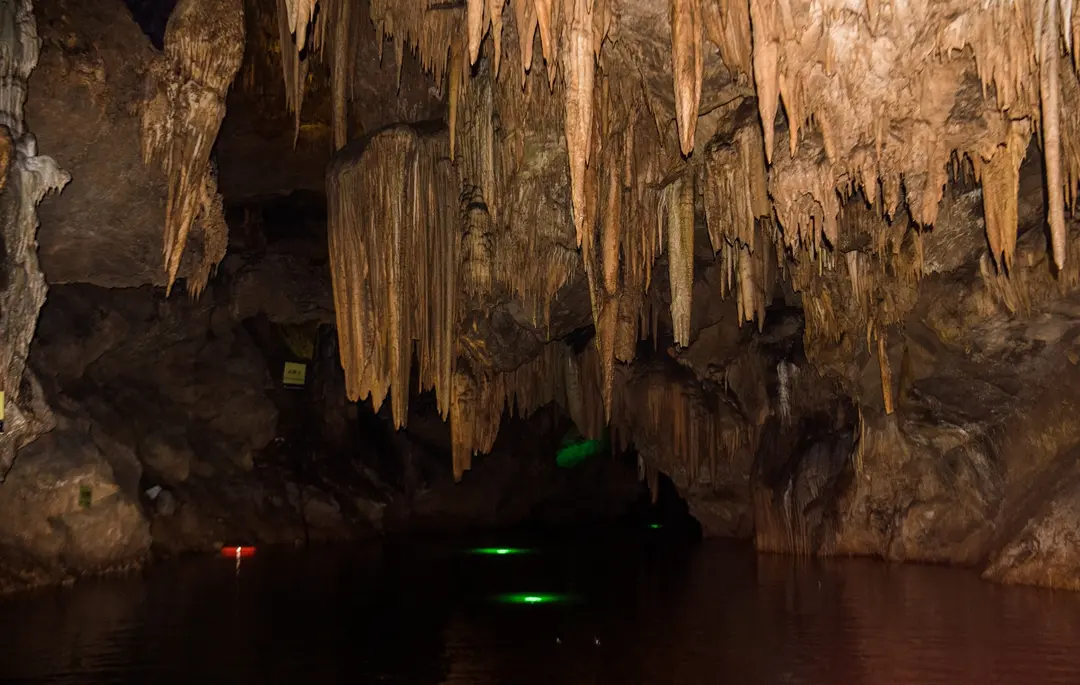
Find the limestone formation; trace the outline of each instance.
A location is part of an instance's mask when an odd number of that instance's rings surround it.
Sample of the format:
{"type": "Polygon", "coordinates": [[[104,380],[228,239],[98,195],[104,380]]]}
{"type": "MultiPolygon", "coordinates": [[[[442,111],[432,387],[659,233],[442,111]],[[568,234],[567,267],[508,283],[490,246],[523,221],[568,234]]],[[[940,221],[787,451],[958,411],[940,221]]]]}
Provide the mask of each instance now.
{"type": "Polygon", "coordinates": [[[7,474],[18,450],[51,427],[52,417],[36,380],[26,364],[40,309],[45,300],[47,287],[38,263],[36,238],[38,223],[36,207],[47,193],[61,190],[71,178],[49,156],[38,155],[36,139],[27,129],[24,114],[28,79],[37,62],[40,45],[30,0],[11,0],[0,3],[0,338],[0,389],[5,395],[5,417],[3,431],[0,435],[0,480],[7,474]]]}
{"type": "MultiPolygon", "coordinates": [[[[221,3],[207,0],[182,0],[172,12],[166,32],[165,53],[150,66],[147,87],[150,93],[142,112],[142,143],[144,161],[161,165],[168,180],[168,194],[165,217],[164,261],[170,290],[177,275],[189,235],[196,220],[200,222],[205,241],[202,263],[188,289],[196,297],[205,287],[211,271],[224,256],[228,239],[215,173],[210,167],[210,155],[225,112],[225,96],[241,63],[244,47],[244,19],[242,2],[235,0],[221,3]]],[[[295,25],[297,16],[303,16],[305,28],[308,17],[298,7],[290,22],[295,25]]]]}

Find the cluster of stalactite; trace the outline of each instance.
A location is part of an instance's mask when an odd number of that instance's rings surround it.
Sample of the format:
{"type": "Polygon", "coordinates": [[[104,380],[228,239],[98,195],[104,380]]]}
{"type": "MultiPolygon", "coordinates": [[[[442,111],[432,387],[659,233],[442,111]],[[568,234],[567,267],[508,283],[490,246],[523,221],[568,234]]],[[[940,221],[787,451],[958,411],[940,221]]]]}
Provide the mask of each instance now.
{"type": "Polygon", "coordinates": [[[505,410],[526,417],[547,403],[556,402],[565,407],[583,434],[598,438],[603,429],[603,421],[597,422],[593,411],[591,422],[588,409],[601,406],[589,391],[597,386],[589,380],[595,377],[595,367],[588,364],[588,357],[579,360],[566,345],[554,342],[545,346],[538,356],[514,370],[506,373],[466,372],[460,370],[455,375],[450,423],[453,449],[453,465],[455,478],[459,478],[470,466],[474,454],[491,451],[505,410]]]}
{"type": "Polygon", "coordinates": [[[820,141],[826,161],[794,170],[787,195],[810,193],[818,206],[815,213],[783,203],[784,194],[771,190],[788,239],[818,243],[823,236],[834,244],[839,199],[857,186],[872,204],[881,193],[887,213],[892,214],[900,204],[902,184],[912,220],[926,227],[934,224],[953,154],[971,159],[984,187],[987,232],[994,260],[1007,269],[1014,249],[1018,168],[1034,130],[1041,129],[1046,171],[1048,211],[1055,260],[1060,268],[1066,258],[1064,204],[1075,188],[1076,158],[1061,159],[1063,150],[1071,154],[1075,121],[1075,70],[1062,67],[1061,45],[1073,53],[1074,13],[1080,9],[1056,0],[991,3],[921,1],[901,4],[867,3],[865,7],[837,1],[780,3],[752,0],[753,62],[767,155],[776,166],[780,152],[774,150],[774,126],[782,102],[789,130],[788,158],[805,158],[803,147],[810,138],[820,141]]]}
{"type": "Polygon", "coordinates": [[[244,52],[245,25],[242,0],[180,0],[170,17],[166,28],[164,53],[151,64],[147,76],[149,97],[143,105],[141,116],[143,156],[147,164],[159,164],[166,175],[168,190],[165,212],[164,241],[164,265],[170,290],[178,274],[191,231],[197,222],[204,235],[202,261],[188,285],[189,292],[195,297],[203,290],[213,268],[223,258],[227,244],[227,230],[210,160],[210,155],[225,113],[225,96],[240,66],[244,52]]]}
{"type": "MultiPolygon", "coordinates": [[[[607,0],[468,0],[431,6],[371,0],[366,14],[348,0],[278,1],[289,104],[298,111],[304,94],[304,61],[332,46],[335,142],[344,145],[356,42],[369,19],[381,49],[388,41],[400,68],[406,50],[413,50],[447,97],[453,211],[430,211],[457,222],[457,283],[465,297],[496,299],[508,293],[521,301],[534,320],[547,320],[553,298],[578,272],[584,270],[596,329],[595,360],[604,420],[616,421],[618,361],[631,361],[637,341],[656,329],[657,310],[652,299],[653,264],[666,251],[671,320],[676,345],[689,345],[693,328],[694,236],[701,217],[723,272],[720,294],[737,300],[739,322],[762,324],[779,280],[802,295],[808,355],[852,358],[856,340],[878,356],[886,412],[893,410],[892,374],[886,354],[888,329],[912,308],[923,271],[923,230],[932,226],[951,175],[968,174],[981,185],[990,258],[984,266],[988,282],[1008,284],[1017,237],[1019,166],[1034,135],[1043,144],[1053,256],[1059,268],[1069,260],[1063,216],[1080,180],[1080,83],[1063,55],[1076,57],[1072,3],[966,1],[852,4],[841,0],[669,0],[673,110],[664,111],[643,75],[644,56],[627,49],[616,58],[610,38],[619,37],[619,6],[607,0]],[[700,117],[705,61],[715,51],[735,82],[754,83],[757,99],[740,99],[700,117]],[[776,145],[777,132],[787,133],[787,145],[776,145]]],[[[365,225],[366,238],[339,239],[334,249],[368,251],[357,256],[334,254],[339,317],[356,324],[341,345],[356,396],[406,395],[409,365],[400,343],[419,333],[386,333],[402,323],[373,326],[366,319],[390,322],[390,308],[339,291],[389,287],[371,267],[389,252],[371,252],[376,224],[365,225]],[[398,335],[393,374],[378,336],[398,335]],[[361,313],[341,313],[340,306],[369,307],[361,313]]],[[[490,446],[509,392],[484,369],[453,372],[420,383],[439,388],[444,415],[466,397],[492,397],[455,428],[455,455],[490,446]]],[[[332,204],[348,193],[373,194],[369,173],[342,174],[332,204]]],[[[394,295],[401,311],[427,310],[433,295],[414,290],[394,295]]],[[[375,208],[415,201],[383,187],[375,208]]],[[[370,212],[385,232],[399,221],[386,211],[370,212]]],[[[452,315],[438,329],[453,339],[452,315]]],[[[424,276],[440,283],[449,272],[424,276]]]]}
{"type": "Polygon", "coordinates": [[[979,264],[981,278],[986,286],[985,297],[981,299],[979,313],[985,315],[995,313],[1000,305],[1013,314],[1029,315],[1035,307],[1047,300],[1076,292],[1080,284],[1080,236],[1074,233],[1068,237],[1066,244],[1066,266],[1056,273],[1049,268],[1047,253],[1037,244],[1018,245],[1013,266],[1007,274],[996,268],[989,255],[984,255],[979,264]]]}
{"type": "Polygon", "coordinates": [[[348,395],[354,401],[370,398],[378,408],[392,388],[393,421],[399,429],[406,421],[415,340],[421,390],[435,389],[443,419],[448,416],[454,384],[455,336],[457,330],[460,238],[457,221],[456,173],[449,160],[445,136],[419,136],[411,127],[397,127],[376,135],[360,151],[347,150],[335,160],[327,175],[329,243],[339,339],[348,395]]]}

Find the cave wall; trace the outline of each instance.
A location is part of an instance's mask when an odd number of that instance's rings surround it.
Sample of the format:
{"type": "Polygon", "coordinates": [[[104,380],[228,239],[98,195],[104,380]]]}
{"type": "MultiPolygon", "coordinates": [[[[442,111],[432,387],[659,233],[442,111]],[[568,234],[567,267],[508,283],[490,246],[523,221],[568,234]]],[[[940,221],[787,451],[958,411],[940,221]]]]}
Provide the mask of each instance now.
{"type": "Polygon", "coordinates": [[[50,192],[61,190],[70,179],[69,174],[59,168],[53,158],[38,154],[37,140],[25,124],[24,113],[28,78],[38,62],[40,44],[31,1],[23,0],[0,4],[0,15],[6,30],[1,38],[4,56],[0,60],[0,205],[0,336],[4,337],[0,350],[0,389],[5,398],[3,430],[0,434],[0,479],[11,467],[16,451],[50,428],[53,420],[36,379],[25,366],[39,311],[45,299],[47,288],[37,255],[38,203],[50,192]]]}
{"type": "Polygon", "coordinates": [[[860,554],[902,560],[975,566],[992,580],[1075,588],[1076,548],[1070,541],[1076,530],[1073,455],[1079,437],[1074,416],[1077,330],[1075,291],[1051,279],[1035,277],[1047,259],[1036,234],[1020,240],[1017,255],[1023,259],[1005,293],[967,266],[927,282],[918,303],[885,351],[895,369],[895,414],[884,414],[879,360],[867,354],[860,375],[864,392],[858,413],[830,431],[809,431],[806,425],[792,426],[787,444],[771,445],[759,452],[755,492],[756,541],[759,549],[804,554],[860,554]],[[1018,299],[1030,302],[1030,308],[1009,309],[1018,299]]]}

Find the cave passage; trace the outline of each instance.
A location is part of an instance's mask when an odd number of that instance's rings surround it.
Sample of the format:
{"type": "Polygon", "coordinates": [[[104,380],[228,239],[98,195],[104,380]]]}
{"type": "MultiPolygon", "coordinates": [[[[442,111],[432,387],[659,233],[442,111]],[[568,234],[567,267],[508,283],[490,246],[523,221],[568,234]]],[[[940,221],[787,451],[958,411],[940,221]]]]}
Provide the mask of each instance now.
{"type": "Polygon", "coordinates": [[[0,0],[0,683],[727,683],[793,684],[1080,683],[1080,172],[1080,1],[1037,0],[0,0]]]}

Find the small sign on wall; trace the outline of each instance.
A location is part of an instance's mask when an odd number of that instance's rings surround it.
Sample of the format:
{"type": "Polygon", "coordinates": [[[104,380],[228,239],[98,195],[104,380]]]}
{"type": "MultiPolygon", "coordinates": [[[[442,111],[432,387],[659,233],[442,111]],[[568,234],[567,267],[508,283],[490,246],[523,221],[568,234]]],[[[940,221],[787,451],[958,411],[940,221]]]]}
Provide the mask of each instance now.
{"type": "Polygon", "coordinates": [[[288,387],[298,388],[304,386],[306,382],[306,364],[294,362],[285,362],[283,376],[283,384],[288,387]]]}
{"type": "Polygon", "coordinates": [[[78,503],[81,508],[89,508],[92,503],[92,487],[84,484],[79,487],[78,503]]]}

